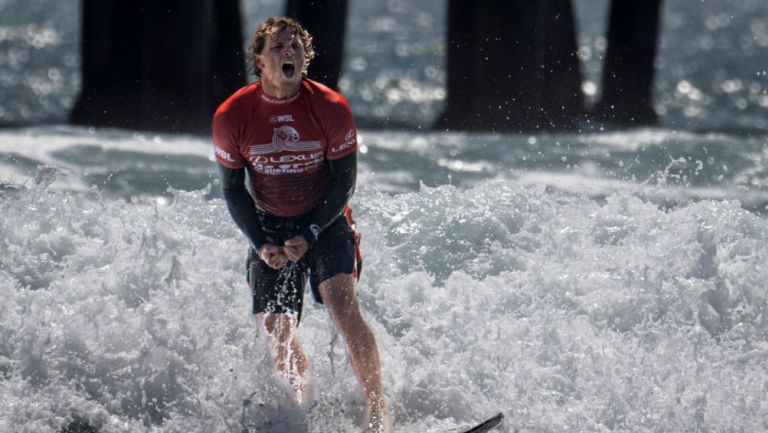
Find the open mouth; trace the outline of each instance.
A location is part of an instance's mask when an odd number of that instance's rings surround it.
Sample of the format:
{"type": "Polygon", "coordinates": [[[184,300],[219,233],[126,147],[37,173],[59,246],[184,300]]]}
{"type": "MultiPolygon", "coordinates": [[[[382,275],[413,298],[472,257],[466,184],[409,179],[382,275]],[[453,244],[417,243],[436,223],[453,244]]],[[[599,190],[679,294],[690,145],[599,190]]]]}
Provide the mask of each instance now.
{"type": "Polygon", "coordinates": [[[283,75],[287,78],[293,78],[296,72],[295,67],[292,61],[288,61],[283,63],[281,68],[282,70],[283,75]]]}

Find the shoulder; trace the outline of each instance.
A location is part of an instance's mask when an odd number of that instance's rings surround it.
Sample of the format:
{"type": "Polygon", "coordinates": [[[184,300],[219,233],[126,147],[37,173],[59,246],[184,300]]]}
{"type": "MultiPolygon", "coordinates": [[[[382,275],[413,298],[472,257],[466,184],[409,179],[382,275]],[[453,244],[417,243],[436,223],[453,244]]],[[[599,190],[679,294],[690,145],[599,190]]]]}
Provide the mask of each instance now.
{"type": "Polygon", "coordinates": [[[313,105],[319,105],[325,108],[350,111],[349,105],[344,97],[338,92],[316,81],[306,78],[301,82],[304,89],[313,105]]]}
{"type": "Polygon", "coordinates": [[[248,116],[252,111],[253,106],[259,101],[260,84],[258,81],[241,88],[235,92],[218,107],[213,116],[212,123],[212,134],[214,142],[218,147],[231,146],[236,146],[248,121],[248,116]]]}
{"type": "Polygon", "coordinates": [[[214,115],[214,119],[234,119],[241,115],[248,113],[259,100],[258,95],[260,91],[260,82],[256,81],[239,89],[235,92],[222,103],[218,107],[214,115]]]}

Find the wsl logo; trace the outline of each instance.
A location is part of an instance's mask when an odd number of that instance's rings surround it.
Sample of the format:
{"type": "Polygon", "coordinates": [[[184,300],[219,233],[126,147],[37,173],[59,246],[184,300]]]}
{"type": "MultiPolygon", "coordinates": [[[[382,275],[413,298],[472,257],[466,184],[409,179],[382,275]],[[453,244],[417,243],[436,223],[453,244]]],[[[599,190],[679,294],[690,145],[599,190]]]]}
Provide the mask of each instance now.
{"type": "Polygon", "coordinates": [[[295,128],[285,125],[273,129],[272,143],[269,143],[249,146],[249,155],[254,156],[280,152],[284,151],[295,152],[301,152],[322,150],[322,145],[321,141],[301,141],[299,132],[295,128]]]}
{"type": "Polygon", "coordinates": [[[221,159],[230,162],[235,162],[235,161],[230,153],[218,147],[215,147],[215,154],[221,159]]]}
{"type": "Polygon", "coordinates": [[[293,118],[292,114],[285,114],[283,115],[274,115],[270,116],[269,121],[272,124],[294,122],[294,118],[293,118]]]}

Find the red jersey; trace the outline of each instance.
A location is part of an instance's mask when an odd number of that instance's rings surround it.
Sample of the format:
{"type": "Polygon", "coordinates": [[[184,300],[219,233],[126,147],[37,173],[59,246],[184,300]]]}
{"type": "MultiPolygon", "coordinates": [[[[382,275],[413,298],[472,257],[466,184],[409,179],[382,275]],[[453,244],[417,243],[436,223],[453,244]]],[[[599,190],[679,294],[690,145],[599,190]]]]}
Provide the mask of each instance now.
{"type": "Polygon", "coordinates": [[[264,93],[259,80],[237,91],[218,107],[213,119],[213,140],[216,158],[220,164],[231,169],[247,167],[249,175],[249,191],[260,209],[276,216],[297,216],[312,210],[322,201],[331,184],[331,173],[327,161],[341,158],[357,150],[356,129],[347,101],[339,94],[318,82],[304,78],[296,95],[285,99],[275,99],[264,93]]]}

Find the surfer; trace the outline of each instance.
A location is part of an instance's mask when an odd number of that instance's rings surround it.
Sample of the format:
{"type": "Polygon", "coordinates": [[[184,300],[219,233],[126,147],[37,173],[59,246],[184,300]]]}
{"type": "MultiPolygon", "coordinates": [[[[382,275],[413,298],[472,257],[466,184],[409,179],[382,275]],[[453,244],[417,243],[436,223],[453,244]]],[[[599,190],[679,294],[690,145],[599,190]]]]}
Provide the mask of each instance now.
{"type": "Polygon", "coordinates": [[[213,119],[213,141],[225,200],[232,219],[250,243],[246,272],[253,298],[253,312],[263,322],[278,374],[288,382],[299,405],[307,403],[309,369],[307,357],[295,335],[302,311],[304,286],[308,279],[315,301],[325,304],[333,323],[344,339],[352,367],[367,403],[365,433],[391,432],[391,421],[383,394],[379,356],[374,336],[360,312],[357,296],[357,275],[360,265],[359,242],[347,203],[355,188],[357,165],[357,140],[355,123],[346,100],[338,93],[306,77],[307,68],[314,55],[311,35],[295,20],[285,17],[279,19],[269,18],[256,29],[249,50],[249,59],[259,79],[234,93],[217,110],[213,119]]]}

